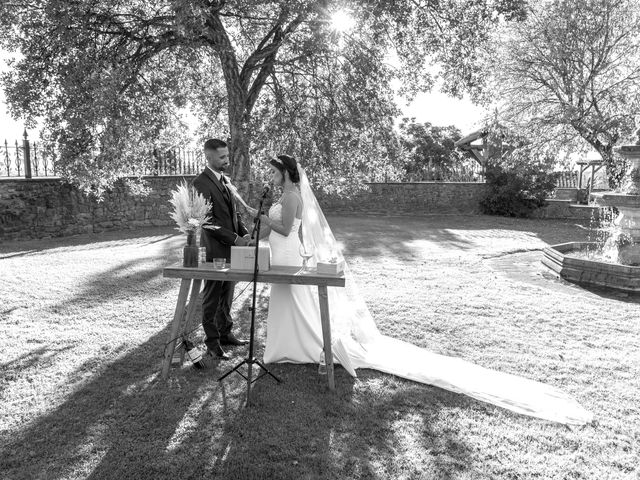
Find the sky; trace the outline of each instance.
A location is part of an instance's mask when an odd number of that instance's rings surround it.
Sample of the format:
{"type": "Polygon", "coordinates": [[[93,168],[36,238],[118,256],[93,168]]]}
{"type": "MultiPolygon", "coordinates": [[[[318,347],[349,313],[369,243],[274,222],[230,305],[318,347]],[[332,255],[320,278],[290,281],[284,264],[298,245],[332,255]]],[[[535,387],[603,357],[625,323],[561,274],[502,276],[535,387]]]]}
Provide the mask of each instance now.
{"type": "MultiPolygon", "coordinates": [[[[463,136],[477,129],[483,113],[482,109],[474,105],[467,99],[455,99],[435,90],[427,94],[419,94],[409,105],[401,98],[396,99],[404,117],[414,117],[418,123],[428,122],[440,126],[454,125],[460,129],[463,136]]],[[[9,114],[5,99],[4,92],[0,88],[0,142],[4,143],[5,138],[10,142],[22,138],[25,124],[19,119],[13,119],[9,114]]],[[[7,70],[6,59],[7,55],[0,50],[0,72],[7,70]]],[[[37,130],[27,130],[30,138],[36,139],[38,135],[37,130]]]]}
{"type": "Polygon", "coordinates": [[[464,136],[478,129],[484,113],[482,108],[473,104],[469,99],[457,99],[435,90],[429,93],[420,94],[408,105],[400,99],[397,99],[398,104],[402,111],[404,117],[415,117],[417,122],[421,123],[428,122],[438,126],[446,126],[453,125],[459,128],[464,136]]]}
{"type": "MultiPolygon", "coordinates": [[[[0,142],[4,143],[5,139],[11,142],[21,138],[24,130],[24,126],[21,121],[17,121],[10,116],[6,102],[4,92],[2,88],[0,88],[0,142]]],[[[8,69],[6,62],[8,56],[6,52],[0,50],[0,73],[5,73],[8,69]]]]}

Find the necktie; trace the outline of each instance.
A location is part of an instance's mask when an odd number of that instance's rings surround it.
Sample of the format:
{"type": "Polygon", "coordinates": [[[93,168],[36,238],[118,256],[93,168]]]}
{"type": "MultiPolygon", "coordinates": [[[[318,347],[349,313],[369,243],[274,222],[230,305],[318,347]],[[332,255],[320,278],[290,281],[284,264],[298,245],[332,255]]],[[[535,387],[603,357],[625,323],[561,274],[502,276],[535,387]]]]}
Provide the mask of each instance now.
{"type": "Polygon", "coordinates": [[[221,182],[223,186],[223,191],[225,195],[227,201],[230,201],[231,196],[230,193],[228,186],[228,181],[226,177],[222,174],[220,178],[221,182]]]}
{"type": "Polygon", "coordinates": [[[221,176],[221,180],[225,194],[225,198],[227,202],[231,209],[233,225],[235,233],[238,229],[237,220],[236,215],[233,214],[234,209],[233,205],[231,192],[229,188],[229,182],[227,178],[222,174],[221,176]]]}

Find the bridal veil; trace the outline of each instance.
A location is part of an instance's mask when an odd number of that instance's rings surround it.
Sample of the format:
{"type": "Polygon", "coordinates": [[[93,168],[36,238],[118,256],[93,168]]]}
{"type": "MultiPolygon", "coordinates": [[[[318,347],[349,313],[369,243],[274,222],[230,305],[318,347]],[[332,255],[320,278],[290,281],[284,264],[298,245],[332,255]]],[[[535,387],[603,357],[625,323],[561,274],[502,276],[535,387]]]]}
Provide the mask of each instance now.
{"type": "MultiPolygon", "coordinates": [[[[329,301],[334,354],[345,369],[355,377],[357,368],[369,368],[470,396],[479,400],[522,414],[570,425],[580,425],[590,422],[593,416],[570,396],[555,387],[521,377],[488,369],[458,358],[437,354],[403,341],[397,340],[380,333],[363,298],[359,293],[355,280],[346,265],[345,270],[346,288],[329,288],[329,301]]],[[[300,176],[300,190],[304,205],[302,222],[303,240],[306,245],[313,247],[313,262],[324,261],[334,258],[339,261],[344,260],[342,252],[310,186],[308,178],[303,168],[298,165],[300,176]]]]}

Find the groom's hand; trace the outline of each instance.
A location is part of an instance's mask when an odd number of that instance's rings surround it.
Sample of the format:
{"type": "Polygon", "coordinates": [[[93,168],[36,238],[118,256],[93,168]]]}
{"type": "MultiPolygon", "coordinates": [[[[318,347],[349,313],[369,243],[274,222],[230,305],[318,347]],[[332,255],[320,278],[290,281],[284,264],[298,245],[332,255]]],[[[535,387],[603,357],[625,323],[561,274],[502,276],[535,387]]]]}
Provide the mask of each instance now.
{"type": "Polygon", "coordinates": [[[237,246],[248,246],[255,245],[255,242],[251,239],[251,235],[247,234],[242,237],[238,236],[237,237],[234,244],[237,246]]]}
{"type": "Polygon", "coordinates": [[[248,243],[245,245],[250,246],[255,246],[256,243],[255,240],[251,239],[251,235],[247,234],[242,238],[248,243]]]}
{"type": "Polygon", "coordinates": [[[246,234],[244,237],[237,236],[234,243],[235,243],[236,246],[246,246],[248,245],[247,236],[246,234]]]}

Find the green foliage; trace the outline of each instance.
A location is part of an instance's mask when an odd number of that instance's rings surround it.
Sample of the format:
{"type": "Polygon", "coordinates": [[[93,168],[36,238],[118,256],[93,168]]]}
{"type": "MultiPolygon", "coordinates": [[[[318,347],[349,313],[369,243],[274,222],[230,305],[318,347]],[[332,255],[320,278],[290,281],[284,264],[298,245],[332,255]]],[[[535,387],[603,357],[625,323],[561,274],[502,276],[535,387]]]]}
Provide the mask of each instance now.
{"type": "MultiPolygon", "coordinates": [[[[325,39],[323,52],[316,46],[316,55],[302,57],[300,68],[309,73],[301,75],[294,70],[275,70],[280,74],[273,79],[274,89],[265,89],[253,112],[251,128],[253,138],[251,156],[255,162],[252,166],[253,173],[259,177],[269,169],[264,157],[273,152],[286,152],[297,157],[306,168],[311,182],[316,189],[326,194],[346,196],[361,189],[364,181],[377,176],[390,165],[394,165],[399,151],[392,119],[398,112],[394,104],[391,81],[394,77],[393,69],[385,63],[376,61],[377,55],[383,55],[382,51],[377,51],[369,29],[359,24],[350,34],[358,39],[340,46],[340,40],[332,34],[325,39]]],[[[300,57],[302,46],[283,49],[283,55],[300,57]]]]}
{"type": "Polygon", "coordinates": [[[442,180],[442,175],[452,170],[455,163],[463,160],[463,154],[455,146],[455,142],[463,137],[461,133],[455,126],[440,127],[427,123],[421,124],[415,123],[415,119],[404,118],[400,125],[400,142],[404,152],[404,160],[403,165],[404,173],[409,177],[415,177],[432,180],[442,180]],[[434,169],[439,173],[434,178],[433,173],[434,169]]]}
{"type": "Polygon", "coordinates": [[[539,159],[532,155],[531,151],[525,148],[511,153],[507,162],[489,164],[486,173],[486,181],[489,187],[487,194],[479,203],[484,214],[514,217],[528,217],[537,209],[545,205],[545,200],[553,192],[559,173],[550,172],[549,168],[554,159],[548,157],[539,159]]]}
{"type": "Polygon", "coordinates": [[[506,24],[491,43],[492,47],[485,57],[486,70],[492,73],[491,87],[484,91],[499,106],[501,119],[512,128],[536,140],[539,149],[584,151],[586,147],[597,150],[605,162],[611,188],[619,186],[626,170],[625,163],[613,155],[613,147],[627,136],[633,127],[633,115],[640,107],[640,28],[640,0],[543,0],[530,3],[525,21],[506,24]]]}
{"type": "Polygon", "coordinates": [[[392,0],[362,1],[243,0],[234,2],[195,0],[18,0],[0,3],[0,45],[21,55],[2,81],[13,114],[31,121],[44,116],[47,145],[57,156],[57,167],[63,176],[99,194],[118,178],[143,169],[153,147],[182,143],[186,129],[179,112],[188,110],[199,119],[201,136],[229,137],[233,181],[245,192],[251,177],[251,154],[259,155],[268,150],[287,151],[307,160],[321,183],[345,174],[354,181],[384,167],[384,163],[396,158],[392,127],[395,110],[390,81],[399,78],[407,95],[430,89],[434,81],[425,58],[442,67],[441,74],[447,90],[458,94],[466,88],[478,88],[481,73],[472,54],[487,38],[487,31],[502,18],[518,18],[523,10],[522,1],[460,0],[401,2],[392,0]],[[354,18],[354,30],[340,33],[331,26],[331,15],[343,8],[354,18]],[[401,67],[388,66],[388,57],[394,52],[401,67]]]}

